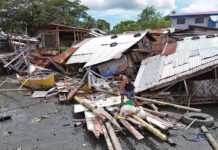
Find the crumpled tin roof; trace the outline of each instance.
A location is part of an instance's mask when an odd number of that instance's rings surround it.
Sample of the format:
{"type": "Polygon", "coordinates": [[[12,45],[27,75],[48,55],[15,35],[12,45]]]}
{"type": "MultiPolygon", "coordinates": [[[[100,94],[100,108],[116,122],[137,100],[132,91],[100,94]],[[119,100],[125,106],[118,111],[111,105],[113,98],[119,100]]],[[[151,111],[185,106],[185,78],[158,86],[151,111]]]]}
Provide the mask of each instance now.
{"type": "Polygon", "coordinates": [[[86,63],[84,67],[86,67],[98,64],[104,62],[114,59],[119,59],[122,55],[122,53],[129,49],[132,46],[142,39],[147,33],[148,32],[144,32],[140,34],[142,36],[134,37],[135,34],[119,34],[118,33],[117,38],[110,38],[114,35],[110,35],[99,37],[93,38],[88,41],[81,46],[70,58],[67,63],[68,64],[81,63],[86,63]],[[113,43],[117,43],[117,45],[113,46],[110,45],[113,43]]]}
{"type": "Polygon", "coordinates": [[[192,40],[192,37],[185,38],[183,41],[177,41],[177,45],[176,50],[173,54],[167,55],[159,55],[151,57],[142,61],[140,68],[135,81],[135,92],[140,92],[149,89],[161,87],[170,83],[174,83],[184,78],[188,78],[190,76],[195,73],[201,73],[206,69],[218,65],[218,37],[216,36],[212,38],[208,38],[205,36],[200,36],[199,39],[192,40]]]}

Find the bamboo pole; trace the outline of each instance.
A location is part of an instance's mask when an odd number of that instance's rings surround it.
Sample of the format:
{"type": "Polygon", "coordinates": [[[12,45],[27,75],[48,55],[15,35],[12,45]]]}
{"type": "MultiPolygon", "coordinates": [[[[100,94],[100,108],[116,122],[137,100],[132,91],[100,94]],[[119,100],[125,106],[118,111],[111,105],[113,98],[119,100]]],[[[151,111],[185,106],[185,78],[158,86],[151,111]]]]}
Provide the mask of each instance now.
{"type": "MultiPolygon", "coordinates": [[[[175,104],[168,103],[166,102],[158,101],[154,99],[150,99],[137,96],[136,95],[136,99],[147,102],[155,103],[156,104],[166,106],[171,106],[176,108],[181,109],[187,110],[195,112],[201,112],[201,109],[198,109],[184,106],[175,104]]],[[[103,92],[114,95],[119,95],[115,92],[112,92],[99,89],[98,90],[98,91],[103,92]]]]}
{"type": "Polygon", "coordinates": [[[205,126],[201,126],[201,130],[204,132],[206,132],[206,136],[211,144],[213,146],[214,150],[218,150],[218,145],[216,141],[214,139],[210,133],[208,133],[208,131],[206,127],[205,126]]]}
{"type": "Polygon", "coordinates": [[[158,137],[159,138],[164,141],[167,141],[167,139],[166,135],[162,134],[159,130],[155,128],[151,125],[146,122],[137,116],[136,115],[132,115],[133,118],[143,124],[146,128],[148,130],[158,137]]]}
{"type": "Polygon", "coordinates": [[[195,118],[185,129],[185,131],[188,130],[197,119],[195,118]]]}

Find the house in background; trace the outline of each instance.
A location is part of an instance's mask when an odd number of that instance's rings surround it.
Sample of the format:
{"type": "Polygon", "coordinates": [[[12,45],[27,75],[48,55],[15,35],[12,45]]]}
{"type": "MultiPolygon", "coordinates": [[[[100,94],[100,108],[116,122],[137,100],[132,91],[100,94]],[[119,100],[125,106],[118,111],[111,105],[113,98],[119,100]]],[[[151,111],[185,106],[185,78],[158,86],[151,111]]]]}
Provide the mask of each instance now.
{"type": "Polygon", "coordinates": [[[89,34],[92,32],[88,29],[84,29],[73,27],[62,25],[52,23],[40,29],[41,36],[42,48],[41,53],[45,55],[56,55],[60,53],[61,53],[61,49],[66,48],[66,49],[70,47],[71,47],[72,44],[76,44],[81,41],[82,41],[87,38],[94,37],[96,37],[96,35],[89,34]]]}
{"type": "Polygon", "coordinates": [[[213,21],[211,18],[211,16],[218,16],[218,11],[210,11],[206,12],[186,13],[179,13],[171,14],[167,17],[172,18],[172,22],[171,27],[175,27],[177,31],[178,30],[182,30],[189,29],[189,26],[192,25],[204,27],[215,28],[217,28],[216,21],[213,21]]]}

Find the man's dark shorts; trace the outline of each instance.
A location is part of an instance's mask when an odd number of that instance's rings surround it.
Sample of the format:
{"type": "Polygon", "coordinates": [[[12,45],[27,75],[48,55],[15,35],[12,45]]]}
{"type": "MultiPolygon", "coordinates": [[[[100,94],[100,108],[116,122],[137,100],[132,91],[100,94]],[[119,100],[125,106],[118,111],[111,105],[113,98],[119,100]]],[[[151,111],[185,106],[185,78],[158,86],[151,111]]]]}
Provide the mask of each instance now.
{"type": "Polygon", "coordinates": [[[127,96],[128,99],[133,100],[135,99],[135,94],[134,90],[130,91],[126,91],[125,88],[123,91],[122,89],[121,95],[123,95],[127,96]]]}

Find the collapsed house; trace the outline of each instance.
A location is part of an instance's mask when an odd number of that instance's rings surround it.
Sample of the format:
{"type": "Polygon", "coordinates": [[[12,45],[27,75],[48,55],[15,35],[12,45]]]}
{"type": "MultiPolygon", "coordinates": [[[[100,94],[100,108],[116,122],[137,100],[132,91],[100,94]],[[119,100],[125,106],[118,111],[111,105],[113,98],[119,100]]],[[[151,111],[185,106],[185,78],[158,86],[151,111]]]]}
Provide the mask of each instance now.
{"type": "Polygon", "coordinates": [[[148,57],[151,52],[151,42],[156,40],[147,32],[142,32],[144,33],[124,34],[114,35],[110,35],[89,39],[81,43],[78,47],[79,47],[75,53],[73,53],[69,60],[68,59],[67,64],[83,64],[84,68],[88,67],[93,66],[99,71],[102,76],[108,76],[118,72],[121,72],[127,70],[126,73],[132,76],[136,73],[141,61],[145,58],[148,57]]]}
{"type": "Polygon", "coordinates": [[[6,53],[13,52],[14,51],[11,40],[10,40],[9,36],[2,31],[0,29],[0,53],[6,53]]]}
{"type": "Polygon", "coordinates": [[[13,45],[8,35],[6,34],[2,31],[0,31],[0,75],[3,74],[5,74],[6,70],[3,67],[3,66],[6,62],[8,60],[12,59],[15,54],[14,51],[13,45]]]}
{"type": "Polygon", "coordinates": [[[217,99],[218,95],[217,91],[218,84],[217,80],[218,50],[218,37],[215,35],[208,35],[206,36],[188,37],[180,40],[174,43],[168,43],[165,47],[164,51],[159,55],[158,55],[142,60],[140,68],[135,81],[135,92],[143,94],[155,92],[160,91],[157,93],[152,95],[157,97],[162,94],[171,99],[172,101],[175,97],[180,99],[176,102],[178,103],[195,104],[205,102],[213,102],[217,99]]]}
{"type": "Polygon", "coordinates": [[[30,48],[35,49],[39,47],[39,40],[35,39],[37,38],[27,36],[27,35],[24,36],[10,35],[15,51],[18,51],[25,48],[25,46],[28,47],[32,47],[30,48]]]}

